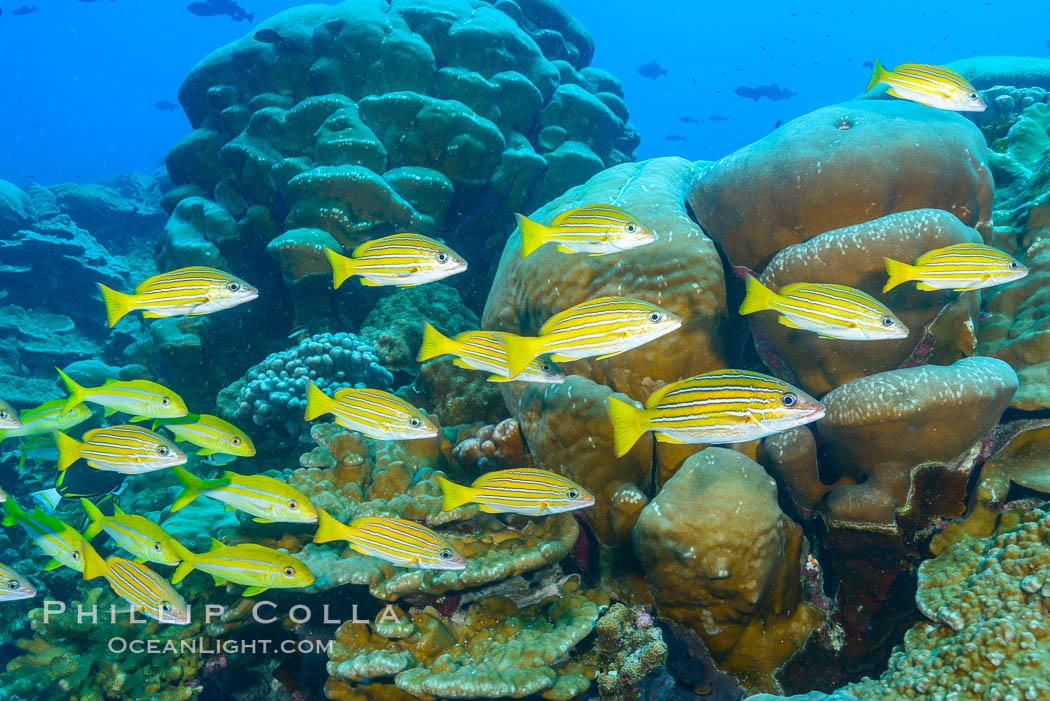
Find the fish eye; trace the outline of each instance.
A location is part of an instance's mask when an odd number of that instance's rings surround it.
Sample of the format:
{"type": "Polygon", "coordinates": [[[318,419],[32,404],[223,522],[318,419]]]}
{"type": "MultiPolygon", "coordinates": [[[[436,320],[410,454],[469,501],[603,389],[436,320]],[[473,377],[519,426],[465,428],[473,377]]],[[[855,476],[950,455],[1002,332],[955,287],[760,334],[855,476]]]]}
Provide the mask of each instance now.
{"type": "Polygon", "coordinates": [[[978,99],[978,94],[975,92],[973,92],[969,94],[969,99],[974,101],[978,99]]]}
{"type": "Polygon", "coordinates": [[[19,582],[15,580],[11,580],[8,584],[8,588],[12,590],[16,590],[20,588],[20,584],[19,582]]]}
{"type": "Polygon", "coordinates": [[[298,508],[297,502],[294,500],[290,500],[288,504],[288,508],[294,510],[298,508]]]}
{"type": "Polygon", "coordinates": [[[160,542],[154,542],[152,546],[154,550],[159,551],[160,551],[162,546],[160,542]]]}
{"type": "Polygon", "coordinates": [[[894,319],[888,316],[884,316],[881,321],[882,325],[888,327],[894,325],[894,319]]]}
{"type": "MultiPolygon", "coordinates": [[[[1015,271],[1018,267],[1018,263],[1015,261],[1011,261],[1010,265],[1009,263],[1009,268],[1015,271]]],[[[1,414],[0,414],[1,417],[3,415],[1,414]]]]}
{"type": "Polygon", "coordinates": [[[0,418],[6,419],[8,417],[8,413],[4,410],[0,410],[0,418]]]}
{"type": "Polygon", "coordinates": [[[548,363],[544,363],[541,365],[541,369],[545,372],[551,372],[552,368],[550,364],[548,363]]]}
{"type": "Polygon", "coordinates": [[[652,312],[648,317],[651,322],[655,323],[661,321],[663,318],[663,314],[656,312],[652,312]]]}
{"type": "Polygon", "coordinates": [[[72,554],[72,559],[75,560],[79,560],[80,558],[80,553],[74,551],[72,554]]]}
{"type": "Polygon", "coordinates": [[[163,399],[161,400],[163,405],[168,405],[170,404],[170,400],[167,396],[161,398],[163,399]]]}
{"type": "Polygon", "coordinates": [[[579,497],[580,496],[580,492],[578,490],[574,489],[570,489],[567,493],[567,497],[571,499],[575,499],[579,497]]]}
{"type": "Polygon", "coordinates": [[[167,602],[163,602],[160,606],[161,611],[165,613],[169,613],[172,609],[171,605],[167,602]]]}
{"type": "Polygon", "coordinates": [[[437,256],[437,259],[439,263],[443,263],[447,261],[448,260],[448,256],[447,254],[443,252],[439,252],[437,256]]]}
{"type": "Polygon", "coordinates": [[[240,284],[236,282],[230,282],[227,286],[227,288],[231,291],[236,291],[240,289],[240,284]]]}
{"type": "Polygon", "coordinates": [[[232,440],[233,445],[237,446],[241,444],[241,439],[238,437],[234,437],[232,440]]]}
{"type": "Polygon", "coordinates": [[[163,446],[160,446],[157,451],[159,455],[164,456],[168,455],[169,451],[167,447],[163,446]]]}
{"type": "Polygon", "coordinates": [[[417,418],[412,418],[409,423],[411,427],[418,427],[421,425],[421,421],[417,418]]]}
{"type": "Polygon", "coordinates": [[[291,566],[286,566],[283,570],[284,574],[289,577],[295,576],[295,568],[291,566]]]}
{"type": "Polygon", "coordinates": [[[635,232],[636,228],[636,226],[632,224],[628,224],[626,228],[627,232],[631,233],[635,232]]]}
{"type": "Polygon", "coordinates": [[[790,393],[785,393],[781,398],[781,402],[783,406],[788,407],[792,407],[798,404],[799,399],[796,394],[790,393]]]}
{"type": "Polygon", "coordinates": [[[445,549],[440,552],[440,557],[444,559],[450,559],[453,557],[453,553],[449,549],[445,549]]]}

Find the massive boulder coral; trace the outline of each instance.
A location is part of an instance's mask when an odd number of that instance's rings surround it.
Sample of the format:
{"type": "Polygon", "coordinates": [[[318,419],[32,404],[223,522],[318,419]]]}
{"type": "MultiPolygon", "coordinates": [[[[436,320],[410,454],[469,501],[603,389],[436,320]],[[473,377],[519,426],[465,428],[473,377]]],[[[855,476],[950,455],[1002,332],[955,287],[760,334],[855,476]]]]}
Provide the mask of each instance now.
{"type": "Polygon", "coordinates": [[[463,251],[486,241],[495,230],[510,228],[512,212],[528,210],[584,180],[599,169],[631,160],[638,139],[629,123],[619,83],[609,74],[587,66],[594,51],[589,36],[577,22],[552,3],[536,0],[485,2],[481,0],[351,0],[332,7],[306,6],[280,13],[262,26],[282,37],[276,44],[256,40],[253,33],[205,57],[186,78],[178,96],[195,130],[171,150],[166,165],[177,187],[164,199],[173,219],[166,231],[165,256],[172,261],[215,256],[215,233],[229,231],[249,249],[289,229],[321,229],[348,250],[364,240],[406,229],[444,238],[463,251]],[[564,158],[565,148],[586,158],[564,158]],[[182,210],[192,205],[197,215],[182,210]]]}
{"type": "Polygon", "coordinates": [[[511,413],[521,421],[523,431],[539,465],[568,475],[599,496],[594,511],[595,528],[604,540],[628,538],[639,509],[644,506],[652,453],[652,439],[646,436],[631,453],[620,459],[614,457],[605,399],[614,391],[641,400],[664,384],[698,373],[724,367],[731,343],[724,329],[727,313],[722,262],[712,242],[690,218],[684,203],[689,184],[700,171],[693,163],[677,158],[665,158],[610,168],[542,208],[532,216],[546,223],[558,213],[585,204],[612,203],[630,212],[657,235],[655,243],[607,256],[566,255],[549,245],[522,259],[520,232],[509,238],[481,320],[483,328],[533,335],[548,318],[570,306],[602,295],[626,295],[661,305],[682,317],[683,326],[669,335],[613,358],[579,360],[559,365],[566,374],[576,375],[560,385],[544,386],[505,383],[502,389],[511,413]]]}
{"type": "Polygon", "coordinates": [[[642,511],[634,531],[635,552],[644,567],[659,613],[692,628],[704,641],[721,667],[752,687],[762,690],[780,689],[774,675],[802,645],[824,618],[818,609],[803,600],[799,576],[807,548],[801,529],[778,508],[776,484],[761,467],[740,452],[719,448],[709,448],[689,458],[642,511]]]}
{"type": "Polygon", "coordinates": [[[699,176],[688,197],[700,225],[720,245],[733,264],[760,271],[778,251],[830,230],[865,222],[891,213],[926,208],[946,210],[985,235],[989,232],[993,188],[982,134],[970,122],[956,114],[905,101],[867,100],[848,102],[820,109],[785,124],[764,138],[712,164],[699,176]]]}
{"type": "Polygon", "coordinates": [[[817,397],[846,382],[908,364],[928,363],[948,364],[975,351],[979,295],[961,295],[946,291],[934,293],[916,290],[914,285],[903,285],[885,294],[881,292],[886,276],[884,257],[910,262],[926,252],[947,245],[982,242],[980,234],[945,211],[926,209],[888,215],[868,222],[823,233],[777,253],[759,278],[774,291],[797,282],[842,284],[867,292],[885,303],[912,331],[907,338],[875,341],[849,341],[821,338],[813,332],[789,328],[779,323],[776,311],[759,312],[749,317],[761,350],[767,344],[777,359],[767,359],[768,366],[779,369],[786,362],[786,378],[817,397]]]}

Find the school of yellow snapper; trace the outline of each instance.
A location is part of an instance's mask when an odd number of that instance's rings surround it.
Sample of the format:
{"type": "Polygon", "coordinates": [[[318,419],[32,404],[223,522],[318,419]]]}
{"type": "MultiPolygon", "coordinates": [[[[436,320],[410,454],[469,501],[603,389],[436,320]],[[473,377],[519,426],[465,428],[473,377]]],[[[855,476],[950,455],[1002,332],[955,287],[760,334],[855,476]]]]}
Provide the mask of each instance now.
{"type": "MultiPolygon", "coordinates": [[[[145,380],[110,381],[98,387],[83,387],[59,370],[69,396],[19,413],[0,399],[0,438],[53,438],[60,473],[81,459],[98,471],[127,475],[171,468],[184,488],[169,509],[175,513],[202,495],[249,514],[258,522],[317,523],[314,543],[345,540],[353,550],[406,568],[462,569],[470,565],[449,539],[419,523],[405,519],[368,517],[342,524],[290,485],[272,477],[225,472],[219,479],[201,479],[182,467],[188,456],[176,443],[196,445],[198,455],[253,456],[252,440],[236,426],[214,416],[192,413],[176,391],[145,380]],[[93,429],[74,439],[68,432],[92,416],[91,405],[129,416],[127,422],[93,429]]],[[[84,534],[38,507],[29,514],[0,489],[5,526],[19,525],[50,559],[44,568],[71,567],[89,580],[102,576],[131,607],[163,623],[186,624],[190,619],[187,604],[173,586],[195,569],[213,576],[215,582],[245,585],[245,597],[270,589],[310,586],[315,575],[295,556],[257,544],[226,545],[214,539],[208,552],[194,554],[151,520],[116,509],[109,517],[88,499],[80,499],[90,523],[84,534]],[[88,542],[103,531],[134,558],[102,558],[88,542]],[[144,563],[176,567],[170,582],[144,563]]],[[[623,296],[594,298],[554,314],[532,337],[491,330],[467,331],[449,339],[426,321],[418,361],[449,354],[457,366],[487,372],[489,381],[557,383],[566,379],[551,361],[608,358],[657,340],[682,326],[680,317],[646,300],[623,296]]],[[[823,404],[782,380],[751,371],[725,369],[682,379],[652,393],[641,407],[612,397],[607,401],[616,456],[623,455],[649,430],[663,443],[721,444],[749,441],[823,418],[823,404]]],[[[906,337],[911,332],[884,304],[866,293],[838,284],[797,283],[773,291],[751,276],[739,314],[776,311],[780,324],[818,334],[820,338],[874,341],[906,337]]],[[[214,313],[256,299],[259,291],[241,279],[210,267],[189,267],[150,277],[128,294],[99,285],[109,327],[133,310],[151,318],[214,313]]],[[[443,243],[419,234],[402,233],[364,242],[347,257],[325,248],[336,289],[354,275],[366,286],[415,286],[463,272],[468,263],[443,243]]],[[[471,502],[485,512],[542,516],[591,506],[595,497],[570,479],[541,469],[521,468],[489,472],[467,487],[438,476],[445,512],[471,502]]],[[[562,253],[604,256],[653,243],[660,234],[612,203],[596,203],[560,213],[547,225],[517,214],[524,258],[550,242],[562,253]]],[[[928,251],[911,264],[886,258],[888,278],[883,293],[912,280],[919,290],[976,290],[1025,277],[1028,269],[1006,254],[988,245],[965,243],[928,251]]],[[[439,428],[423,411],[391,393],[374,389],[343,388],[330,397],[310,383],[304,419],[310,421],[330,413],[339,425],[378,440],[410,440],[436,436],[439,428]]],[[[905,64],[890,72],[877,65],[871,84],[888,83],[892,95],[946,110],[984,109],[976,90],[957,74],[939,67],[905,64]]],[[[0,563],[0,602],[33,597],[36,592],[23,575],[0,563]]]]}

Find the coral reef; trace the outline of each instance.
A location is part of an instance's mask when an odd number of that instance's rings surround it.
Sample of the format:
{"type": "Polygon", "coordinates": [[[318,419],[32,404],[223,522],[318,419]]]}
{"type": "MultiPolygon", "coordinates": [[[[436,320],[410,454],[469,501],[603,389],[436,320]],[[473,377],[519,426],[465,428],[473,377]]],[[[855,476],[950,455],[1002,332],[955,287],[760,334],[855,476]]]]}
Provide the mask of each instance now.
{"type": "Polygon", "coordinates": [[[457,463],[465,469],[479,473],[483,473],[504,468],[526,466],[527,462],[520,424],[516,419],[506,419],[495,425],[487,424],[477,429],[474,434],[457,442],[451,454],[457,463]]]}
{"type": "Polygon", "coordinates": [[[754,688],[770,691],[780,689],[773,676],[804,643],[823,618],[821,611],[802,600],[799,571],[807,549],[800,527],[779,510],[775,485],[762,468],[743,454],[723,448],[709,448],[689,458],[642,511],[634,532],[635,551],[644,568],[660,614],[691,627],[704,641],[721,667],[754,688]]]}
{"type": "Polygon", "coordinates": [[[234,422],[251,420],[256,427],[276,426],[291,436],[299,436],[306,426],[304,416],[307,383],[312,382],[329,394],[346,387],[390,388],[393,377],[378,361],[375,349],[351,333],[323,333],[305,338],[292,348],[269,356],[260,363],[249,369],[245,376],[222,391],[218,404],[224,417],[234,422]]]}
{"type": "Polygon", "coordinates": [[[668,655],[668,648],[652,614],[639,607],[629,608],[621,603],[615,603],[597,622],[595,628],[597,636],[595,647],[598,658],[598,674],[595,680],[601,698],[611,701],[633,701],[639,697],[639,686],[650,672],[664,666],[668,655]]]}
{"type": "Polygon", "coordinates": [[[479,699],[526,696],[541,693],[544,699],[566,701],[586,691],[594,674],[593,663],[574,661],[569,653],[592,632],[602,607],[609,602],[602,592],[570,590],[529,606],[519,606],[506,597],[490,596],[472,605],[459,620],[450,619],[431,606],[408,615],[394,608],[398,621],[383,620],[382,613],[371,626],[343,624],[337,632],[328,667],[330,676],[324,690],[330,699],[391,698],[393,693],[382,688],[390,684],[416,698],[479,699]],[[362,695],[354,696],[356,684],[366,682],[362,695]]]}
{"type": "Polygon", "coordinates": [[[822,108],[794,120],[755,143],[745,147],[707,167],[688,195],[691,206],[704,230],[721,246],[732,264],[760,271],[778,251],[833,229],[859,224],[891,213],[926,208],[943,209],[988,235],[994,184],[987,164],[986,147],[980,131],[958,114],[933,109],[907,101],[860,100],[822,108]]]}

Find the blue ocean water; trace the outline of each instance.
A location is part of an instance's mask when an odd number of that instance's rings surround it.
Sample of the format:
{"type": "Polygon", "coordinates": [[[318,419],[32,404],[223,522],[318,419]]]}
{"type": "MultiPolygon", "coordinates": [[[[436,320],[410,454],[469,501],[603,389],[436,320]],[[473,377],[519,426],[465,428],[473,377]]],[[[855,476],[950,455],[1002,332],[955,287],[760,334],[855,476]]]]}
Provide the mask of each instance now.
{"type": "Polygon", "coordinates": [[[0,512],[0,701],[547,699],[717,701],[1050,698],[1047,618],[1050,469],[1050,32],[1036,3],[716,3],[559,0],[0,0],[0,512]]]}

